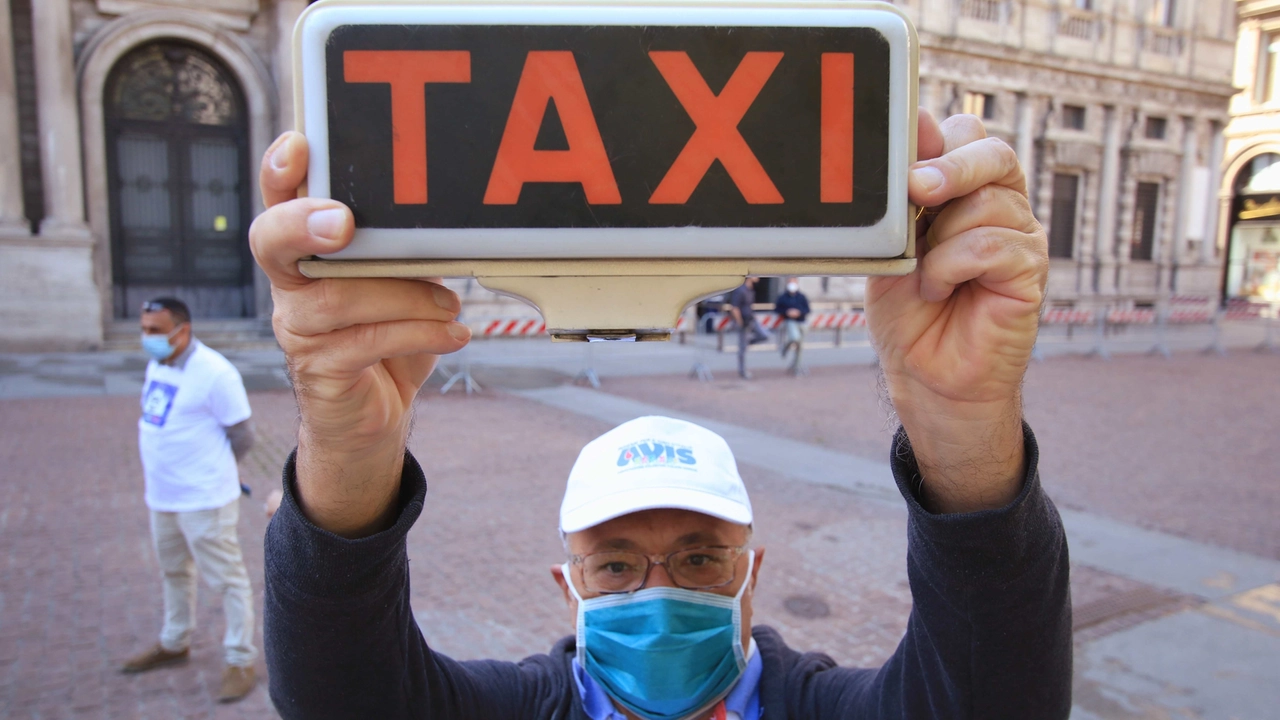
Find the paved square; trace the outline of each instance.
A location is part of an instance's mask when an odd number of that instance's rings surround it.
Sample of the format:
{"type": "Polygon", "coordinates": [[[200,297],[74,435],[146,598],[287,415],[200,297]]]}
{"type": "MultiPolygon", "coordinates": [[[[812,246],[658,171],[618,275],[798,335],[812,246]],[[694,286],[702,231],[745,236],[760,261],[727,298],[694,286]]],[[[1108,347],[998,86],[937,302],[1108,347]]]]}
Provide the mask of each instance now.
{"type": "MultiPolygon", "coordinates": [[[[574,356],[553,370],[551,361],[478,368],[476,375],[493,386],[478,395],[422,393],[411,447],[428,472],[428,507],[409,537],[413,604],[428,642],[455,657],[517,657],[544,650],[572,629],[572,620],[548,569],[564,558],[555,523],[564,479],[581,445],[612,426],[604,417],[636,403],[705,418],[761,441],[742,453],[741,469],[757,511],[756,543],[767,548],[756,602],[758,622],[777,626],[795,648],[824,650],[844,664],[877,665],[897,646],[911,605],[905,573],[905,511],[890,498],[830,484],[797,458],[830,458],[832,472],[883,472],[891,428],[869,365],[833,363],[797,380],[765,368],[749,383],[726,379],[702,384],[681,376],[605,376],[601,392],[565,386],[579,360],[574,356]]],[[[1280,494],[1274,485],[1280,466],[1268,428],[1280,427],[1279,361],[1273,356],[1241,354],[1226,358],[1117,358],[1112,364],[1065,357],[1034,366],[1027,384],[1028,415],[1042,443],[1045,484],[1065,511],[1076,554],[1097,560],[1072,571],[1078,649],[1078,718],[1158,718],[1164,712],[1224,720],[1258,703],[1249,690],[1275,678],[1280,649],[1280,618],[1267,619],[1268,594],[1247,591],[1280,580],[1280,494]],[[1106,545],[1134,541],[1191,554],[1174,565],[1209,569],[1172,588],[1154,570],[1106,545]],[[1195,666],[1221,661],[1229,668],[1236,650],[1252,662],[1272,658],[1260,675],[1232,676],[1232,701],[1190,682],[1195,666]],[[1142,649],[1176,641],[1180,633],[1197,633],[1182,656],[1156,658],[1142,649]],[[1159,689],[1139,681],[1145,668],[1168,679],[1159,689]]],[[[150,540],[136,445],[137,395],[85,394],[100,366],[90,360],[40,365],[43,378],[72,377],[58,395],[0,401],[0,703],[0,718],[275,718],[263,686],[241,703],[222,707],[211,702],[220,675],[221,616],[217,600],[202,586],[192,658],[187,666],[132,676],[118,674],[119,660],[154,641],[160,622],[160,580],[150,540]]],[[[242,500],[241,540],[260,603],[264,496],[275,487],[295,430],[296,408],[288,390],[251,392],[259,442],[241,470],[254,498],[242,500]]],[[[137,371],[113,361],[109,373],[137,371]]]]}

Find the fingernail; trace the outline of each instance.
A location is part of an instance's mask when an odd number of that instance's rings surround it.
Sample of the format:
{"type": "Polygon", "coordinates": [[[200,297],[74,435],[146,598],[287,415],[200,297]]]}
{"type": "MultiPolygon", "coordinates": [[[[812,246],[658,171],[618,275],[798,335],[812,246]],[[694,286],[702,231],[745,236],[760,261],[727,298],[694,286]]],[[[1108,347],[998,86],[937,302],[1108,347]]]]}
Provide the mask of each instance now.
{"type": "Polygon", "coordinates": [[[925,166],[915,169],[911,172],[913,180],[927,192],[931,192],[941,186],[945,179],[942,173],[937,168],[930,166],[925,166]]]}
{"type": "Polygon", "coordinates": [[[287,166],[288,156],[287,150],[289,143],[286,141],[281,143],[271,154],[269,160],[271,168],[278,171],[283,169],[287,166]]]}
{"type": "Polygon", "coordinates": [[[346,211],[339,208],[314,211],[308,216],[307,223],[308,232],[315,236],[329,240],[339,240],[347,224],[346,211]]]}
{"type": "Polygon", "coordinates": [[[471,332],[469,328],[464,324],[459,322],[454,321],[447,324],[446,328],[450,335],[457,340],[464,341],[470,338],[471,332]]]}
{"type": "Polygon", "coordinates": [[[441,309],[453,311],[459,308],[459,302],[455,294],[447,288],[436,284],[433,288],[433,296],[436,303],[441,309]]]}

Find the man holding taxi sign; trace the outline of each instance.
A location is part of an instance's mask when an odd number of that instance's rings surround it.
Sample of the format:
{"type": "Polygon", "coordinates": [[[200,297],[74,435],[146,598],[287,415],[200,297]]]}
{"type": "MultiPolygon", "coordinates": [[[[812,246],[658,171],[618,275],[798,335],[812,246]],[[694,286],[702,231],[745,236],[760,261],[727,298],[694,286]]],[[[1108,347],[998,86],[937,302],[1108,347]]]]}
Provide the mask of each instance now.
{"type": "MultiPolygon", "coordinates": [[[[1039,486],[1035,438],[1022,421],[1021,384],[1031,355],[1047,272],[1046,235],[1031,213],[1024,176],[1013,151],[969,115],[938,122],[921,110],[915,140],[920,161],[885,174],[880,216],[919,205],[916,247],[875,253],[876,238],[864,232],[844,261],[884,260],[866,286],[868,323],[901,428],[894,440],[891,465],[909,510],[908,564],[915,605],[903,643],[881,669],[838,668],[824,655],[795,653],[771,627],[752,627],[752,600],[766,551],[751,544],[752,509],[727,444],[705,429],[668,418],[639,418],[586,445],[569,477],[559,522],[569,558],[551,571],[574,615],[575,636],[521,662],[451,660],[425,644],[410,607],[405,536],[423,507],[431,461],[405,451],[413,401],[441,355],[460,350],[470,339],[456,295],[437,282],[412,279],[385,262],[332,273],[320,258],[409,258],[414,268],[490,264],[475,274],[496,273],[500,242],[532,238],[512,254],[554,267],[555,251],[581,276],[543,278],[572,295],[587,287],[644,284],[652,275],[578,262],[606,257],[627,234],[650,249],[703,243],[732,250],[725,228],[782,243],[794,235],[824,248],[855,224],[827,224],[815,213],[798,228],[757,214],[745,192],[727,200],[743,170],[703,176],[680,212],[699,216],[688,233],[679,216],[613,214],[587,233],[574,220],[583,207],[600,212],[581,181],[528,181],[516,195],[514,216],[471,214],[473,227],[442,206],[434,235],[405,255],[407,234],[372,232],[438,203],[433,179],[425,203],[395,203],[394,171],[362,202],[315,181],[318,135],[286,133],[268,150],[259,176],[267,210],[254,224],[250,237],[255,257],[272,282],[275,333],[286,354],[300,409],[298,447],[285,466],[284,498],[267,535],[266,643],[274,703],[286,718],[742,718],[1066,718],[1070,711],[1071,631],[1066,544],[1058,514],[1039,486]],[[716,202],[692,207],[707,183],[716,202]],[[554,245],[557,231],[569,236],[568,250],[554,245]],[[748,218],[735,226],[714,214],[748,218]],[[581,254],[602,241],[609,251],[581,254]]],[[[493,160],[507,142],[508,115],[474,132],[474,166],[487,166],[473,187],[493,186],[493,160]]],[[[746,256],[736,265],[709,258],[702,276],[742,282],[722,272],[764,265],[746,256]]],[[[785,255],[764,256],[778,267],[798,267],[832,255],[785,255]]],[[[612,106],[583,78],[594,117],[610,116],[612,106]]],[[[553,92],[529,107],[556,105],[566,138],[577,137],[553,92]]],[[[716,86],[724,95],[747,48],[739,48],[716,86]]],[[[605,329],[639,328],[624,308],[615,308],[605,329]]],[[[748,147],[759,147],[748,112],[737,125],[748,147]]],[[[520,92],[521,63],[516,63],[505,91],[507,104],[520,92]]],[[[759,159],[768,177],[787,177],[787,166],[759,159]]],[[[446,43],[428,31],[441,50],[455,51],[469,36],[446,43]]],[[[601,119],[601,138],[612,168],[617,162],[601,119]]],[[[566,41],[579,68],[591,56],[566,41]]],[[[377,156],[391,159],[394,141],[387,135],[377,156]]],[[[680,146],[652,162],[669,167],[680,146]]],[[[631,193],[617,172],[622,208],[631,193]]],[[[433,119],[449,111],[426,114],[428,148],[433,119]]],[[[821,101],[808,106],[820,128],[821,101]]],[[[694,278],[692,265],[669,266],[694,278]]]]}

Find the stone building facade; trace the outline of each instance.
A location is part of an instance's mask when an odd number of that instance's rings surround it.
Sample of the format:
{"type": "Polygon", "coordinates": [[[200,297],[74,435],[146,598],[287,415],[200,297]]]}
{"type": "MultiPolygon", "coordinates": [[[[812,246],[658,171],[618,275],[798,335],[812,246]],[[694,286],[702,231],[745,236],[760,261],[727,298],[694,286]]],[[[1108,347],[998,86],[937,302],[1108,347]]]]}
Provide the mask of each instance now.
{"type": "Polygon", "coordinates": [[[1078,0],[1068,3],[1003,0],[914,0],[907,6],[921,34],[921,103],[940,116],[968,110],[986,118],[989,130],[1014,146],[1027,172],[1034,211],[1049,232],[1051,263],[1048,297],[1055,303],[1089,305],[1154,302],[1170,294],[1217,295],[1222,259],[1216,236],[1217,197],[1228,103],[1235,90],[1231,83],[1236,16],[1231,0],[1078,0]]]}
{"type": "MultiPolygon", "coordinates": [[[[251,219],[262,207],[253,183],[258,159],[274,136],[293,124],[290,33],[307,0],[0,0],[0,348],[87,348],[134,335],[138,302],[148,295],[174,291],[192,302],[198,314],[248,332],[264,332],[271,300],[244,242],[251,219]]],[[[1216,190],[1232,183],[1220,170],[1233,76],[1236,5],[1227,0],[901,0],[921,34],[921,103],[939,116],[972,111],[1015,148],[1028,170],[1034,209],[1052,235],[1051,299],[1078,304],[1151,303],[1170,293],[1217,295],[1223,276],[1227,202],[1216,190]]],[[[815,300],[858,300],[861,281],[835,278],[804,281],[815,300]]]]}
{"type": "Polygon", "coordinates": [[[1237,5],[1240,22],[1235,68],[1235,83],[1242,91],[1231,100],[1231,120],[1225,131],[1226,143],[1222,180],[1218,187],[1220,204],[1217,240],[1226,250],[1224,293],[1227,297],[1280,303],[1280,3],[1276,0],[1241,0],[1237,5]]]}

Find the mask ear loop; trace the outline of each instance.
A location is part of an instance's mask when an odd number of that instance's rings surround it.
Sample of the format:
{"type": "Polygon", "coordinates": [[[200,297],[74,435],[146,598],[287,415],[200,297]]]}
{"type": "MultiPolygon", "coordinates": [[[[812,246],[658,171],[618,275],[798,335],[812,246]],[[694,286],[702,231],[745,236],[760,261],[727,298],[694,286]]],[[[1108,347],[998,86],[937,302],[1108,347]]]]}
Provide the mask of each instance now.
{"type": "Polygon", "coordinates": [[[577,603],[577,608],[575,624],[576,646],[576,656],[579,663],[585,668],[585,635],[584,608],[585,602],[576,589],[571,573],[571,565],[567,562],[561,566],[564,579],[573,597],[577,603]]]}
{"type": "Polygon", "coordinates": [[[747,663],[746,652],[742,644],[742,599],[748,586],[751,582],[754,565],[754,550],[748,550],[749,560],[746,575],[742,586],[734,597],[732,621],[734,629],[733,648],[740,672],[745,669],[747,663]]]}

